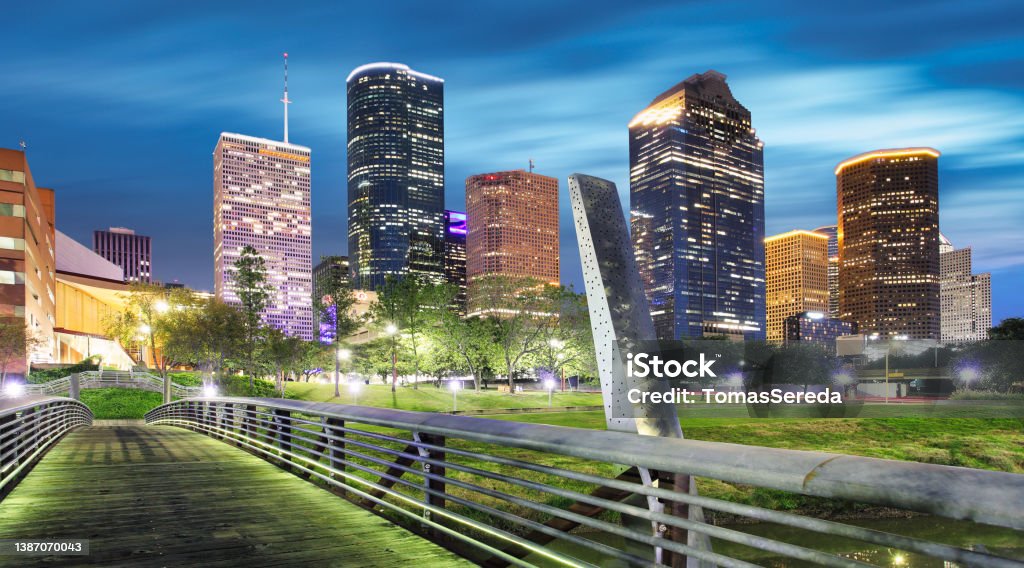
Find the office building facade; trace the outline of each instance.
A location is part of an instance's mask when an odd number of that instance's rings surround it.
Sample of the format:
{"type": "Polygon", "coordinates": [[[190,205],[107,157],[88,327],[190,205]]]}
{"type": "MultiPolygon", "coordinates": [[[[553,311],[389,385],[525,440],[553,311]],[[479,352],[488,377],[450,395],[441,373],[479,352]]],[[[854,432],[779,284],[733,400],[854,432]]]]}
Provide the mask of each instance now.
{"type": "Polygon", "coordinates": [[[517,278],[531,278],[543,283],[558,284],[560,279],[558,197],[558,179],[524,170],[512,170],[470,176],[466,181],[466,212],[469,223],[466,244],[466,268],[469,291],[469,312],[474,313],[483,306],[475,306],[473,294],[473,281],[492,274],[517,278]]]}
{"type": "Polygon", "coordinates": [[[828,236],[828,264],[827,281],[829,298],[828,299],[828,308],[827,313],[830,318],[839,318],[839,275],[838,236],[838,227],[834,225],[818,227],[814,232],[828,236]]]}
{"type": "Polygon", "coordinates": [[[214,150],[214,252],[216,297],[230,304],[239,304],[234,283],[234,266],[245,246],[253,246],[265,262],[272,294],[263,315],[266,324],[309,341],[313,336],[311,257],[310,176],[310,149],[300,145],[231,133],[222,133],[214,150]]]}
{"type": "Polygon", "coordinates": [[[784,320],[789,316],[805,312],[826,313],[828,306],[828,237],[816,232],[797,230],[765,238],[766,310],[766,340],[780,344],[785,338],[784,320]]]}
{"type": "Polygon", "coordinates": [[[152,283],[152,255],[151,240],[149,236],[137,235],[133,230],[119,227],[112,227],[107,230],[96,230],[93,234],[93,251],[122,269],[126,282],[152,283]]]}
{"type": "Polygon", "coordinates": [[[819,345],[831,353],[836,353],[836,341],[839,337],[857,334],[858,329],[855,323],[829,317],[822,312],[803,312],[785,317],[783,324],[783,343],[803,342],[819,345]]]}
{"type": "Polygon", "coordinates": [[[317,306],[323,303],[333,302],[333,298],[328,300],[326,297],[334,286],[334,282],[342,282],[348,284],[350,276],[350,265],[348,256],[332,255],[328,256],[322,256],[320,262],[312,268],[312,297],[314,329],[319,340],[325,343],[331,343],[334,339],[334,331],[330,321],[324,322],[320,311],[317,306]]]}
{"type": "Polygon", "coordinates": [[[465,212],[445,210],[444,259],[444,275],[446,283],[456,286],[458,290],[453,307],[458,310],[460,314],[465,315],[467,307],[467,236],[468,232],[467,217],[465,212]]]}
{"type": "Polygon", "coordinates": [[[629,123],[631,239],[659,339],[725,335],[755,339],[765,338],[764,208],[763,147],[752,126],[750,112],[734,98],[723,74],[712,71],[692,76],[657,97],[629,123]]]}
{"type": "Polygon", "coordinates": [[[415,71],[404,65],[393,63],[375,63],[356,68],[347,78],[348,246],[354,288],[377,290],[388,276],[399,277],[412,274],[432,282],[443,281],[444,184],[444,83],[442,79],[415,71]]]}
{"type": "Polygon", "coordinates": [[[927,340],[940,340],[940,294],[938,180],[938,151],[930,148],[903,148],[868,152],[852,157],[840,163],[835,170],[837,181],[840,315],[843,320],[856,322],[864,334],[927,340]]]}
{"type": "Polygon", "coordinates": [[[970,247],[955,249],[949,240],[940,234],[940,293],[941,315],[941,342],[946,343],[961,343],[987,340],[992,324],[991,273],[972,274],[972,251],[970,247]]]}
{"type": "Polygon", "coordinates": [[[52,189],[36,187],[25,153],[18,150],[0,149],[0,319],[24,321],[28,331],[40,341],[23,358],[11,361],[6,370],[8,379],[21,379],[28,373],[30,363],[50,363],[55,361],[57,354],[54,332],[56,322],[55,195],[52,189]]]}

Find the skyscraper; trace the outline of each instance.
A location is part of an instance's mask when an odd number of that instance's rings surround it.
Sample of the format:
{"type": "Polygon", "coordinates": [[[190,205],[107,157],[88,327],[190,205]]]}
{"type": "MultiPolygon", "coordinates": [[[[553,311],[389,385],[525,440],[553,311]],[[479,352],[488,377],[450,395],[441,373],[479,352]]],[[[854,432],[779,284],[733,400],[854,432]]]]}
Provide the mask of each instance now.
{"type": "Polygon", "coordinates": [[[133,230],[119,227],[112,227],[107,230],[96,230],[93,234],[93,251],[122,269],[126,282],[152,283],[152,260],[151,237],[138,235],[133,230]]]}
{"type": "Polygon", "coordinates": [[[322,302],[332,287],[332,281],[347,282],[350,276],[350,264],[347,256],[332,255],[321,257],[321,261],[312,268],[312,297],[314,329],[319,339],[327,344],[334,340],[334,330],[332,325],[321,325],[321,313],[317,308],[318,302],[322,302]]]}
{"type": "Polygon", "coordinates": [[[796,230],[765,238],[765,256],[767,329],[766,340],[781,343],[785,338],[785,319],[790,316],[805,312],[825,313],[828,307],[828,237],[816,232],[796,230]]]}
{"type": "Polygon", "coordinates": [[[751,126],[751,113],[735,99],[721,73],[710,71],[692,76],[658,96],[629,123],[631,233],[636,259],[659,338],[668,339],[725,334],[754,339],[764,339],[765,326],[763,145],[751,126]]]}
{"type": "Polygon", "coordinates": [[[857,323],[861,333],[888,336],[905,336],[911,339],[940,339],[939,230],[937,150],[929,148],[904,148],[866,152],[843,161],[836,168],[838,203],[839,284],[840,318],[857,323]]]}
{"type": "Polygon", "coordinates": [[[11,321],[23,320],[28,330],[41,340],[39,345],[34,345],[25,357],[12,357],[6,370],[8,378],[26,375],[29,362],[51,363],[57,355],[54,338],[55,316],[55,195],[53,190],[36,186],[24,151],[0,148],[0,319],[11,321]]]}
{"type": "Polygon", "coordinates": [[[230,133],[222,133],[214,150],[214,252],[216,297],[235,305],[239,301],[234,288],[234,264],[245,246],[253,246],[265,261],[272,293],[263,317],[267,324],[310,341],[313,335],[311,264],[310,149],[296,144],[230,133]]]}
{"type": "Polygon", "coordinates": [[[466,245],[468,229],[466,212],[445,210],[444,264],[444,276],[447,283],[457,286],[459,291],[455,299],[455,307],[462,315],[466,313],[467,301],[466,245]]]}
{"type": "Polygon", "coordinates": [[[828,236],[828,272],[827,276],[828,286],[828,309],[827,313],[830,318],[839,318],[839,267],[838,244],[838,227],[835,225],[818,227],[814,232],[828,236]]]}
{"type": "Polygon", "coordinates": [[[394,63],[374,63],[356,68],[347,78],[348,143],[348,244],[354,287],[373,290],[383,284],[386,276],[414,274],[435,282],[443,281],[444,183],[444,84],[442,79],[415,71],[405,65],[394,63]]]}
{"type": "Polygon", "coordinates": [[[992,325],[991,302],[991,273],[972,274],[972,252],[970,247],[955,249],[950,241],[940,234],[940,291],[941,313],[941,342],[946,343],[959,343],[985,340],[992,325]]]}
{"type": "Polygon", "coordinates": [[[467,237],[467,276],[469,284],[469,312],[474,313],[480,306],[474,306],[473,280],[486,275],[500,275],[518,278],[533,278],[543,282],[556,284],[560,281],[559,251],[558,179],[522,170],[513,170],[469,176],[466,181],[467,216],[470,220],[467,237]]]}

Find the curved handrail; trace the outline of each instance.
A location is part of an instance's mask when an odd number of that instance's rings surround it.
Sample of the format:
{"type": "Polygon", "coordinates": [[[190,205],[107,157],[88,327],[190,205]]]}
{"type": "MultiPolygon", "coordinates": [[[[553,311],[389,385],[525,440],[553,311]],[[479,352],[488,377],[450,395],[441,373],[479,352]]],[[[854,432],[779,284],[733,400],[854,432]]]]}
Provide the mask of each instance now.
{"type": "Polygon", "coordinates": [[[78,427],[92,425],[93,413],[85,404],[70,398],[46,396],[25,396],[0,400],[0,497],[6,494],[39,458],[68,431],[78,427]]]}
{"type": "MultiPolygon", "coordinates": [[[[135,388],[155,392],[163,392],[164,378],[144,372],[104,371],[87,371],[73,375],[78,377],[79,388],[135,388]]],[[[54,395],[59,393],[70,392],[72,376],[68,376],[43,383],[26,384],[26,391],[30,394],[43,394],[54,395]]],[[[202,391],[201,387],[186,386],[171,381],[172,395],[179,398],[185,398],[199,395],[202,391]]]]}
{"type": "MultiPolygon", "coordinates": [[[[612,530],[607,523],[522,498],[520,494],[496,491],[492,485],[467,483],[467,476],[497,481],[576,500],[681,529],[738,542],[758,541],[752,545],[825,565],[850,565],[847,560],[794,546],[666,514],[669,505],[649,510],[563,489],[564,485],[525,481],[529,471],[626,491],[656,500],[671,501],[899,548],[958,562],[979,562],[999,566],[1020,566],[1024,564],[981,553],[837,523],[664,489],[675,474],[696,476],[807,495],[855,501],[1024,530],[1024,475],[957,467],[835,454],[657,437],[442,414],[279,399],[215,397],[183,400],[160,406],[146,414],[147,423],[179,425],[241,445],[286,468],[317,477],[363,497],[363,502],[395,508],[385,497],[408,500],[408,496],[392,488],[411,483],[401,479],[404,472],[423,477],[424,482],[414,485],[425,494],[417,503],[426,513],[452,518],[472,527],[475,521],[451,511],[451,502],[553,536],[575,541],[575,535],[549,534],[553,529],[460,495],[456,498],[444,493],[444,485],[452,485],[601,530],[612,530]],[[592,463],[622,465],[639,472],[639,483],[578,472],[503,456],[524,454],[520,451],[506,452],[502,448],[572,457],[592,463]],[[516,474],[497,473],[451,459],[454,455],[515,469],[516,474]],[[347,472],[354,470],[379,476],[377,483],[347,472]],[[408,437],[385,433],[395,430],[406,432],[408,437]],[[445,470],[465,473],[454,479],[445,470]],[[459,440],[456,450],[444,441],[459,440]],[[394,462],[380,459],[380,454],[396,458],[394,462]]],[[[743,565],[735,560],[687,546],[683,543],[657,540],[652,546],[726,565],[743,565]]],[[[645,543],[650,535],[618,527],[620,536],[645,543]]],[[[504,539],[526,547],[512,535],[504,534],[504,539]]]]}

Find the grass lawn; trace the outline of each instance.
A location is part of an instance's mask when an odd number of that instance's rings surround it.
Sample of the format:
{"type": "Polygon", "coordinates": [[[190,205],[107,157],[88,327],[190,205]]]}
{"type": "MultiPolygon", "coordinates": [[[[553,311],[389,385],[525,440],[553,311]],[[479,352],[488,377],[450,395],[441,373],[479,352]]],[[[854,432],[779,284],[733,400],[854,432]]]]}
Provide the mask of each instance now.
{"type": "MultiPolygon", "coordinates": [[[[331,402],[343,404],[352,404],[357,401],[360,405],[416,411],[435,412],[451,412],[453,403],[453,393],[446,388],[437,388],[431,384],[422,384],[417,390],[410,387],[399,387],[396,393],[392,393],[389,385],[361,385],[357,399],[346,384],[342,384],[340,398],[334,398],[334,384],[289,382],[286,387],[287,397],[319,402],[331,402]]],[[[477,392],[470,389],[459,391],[457,396],[458,410],[498,409],[509,408],[548,408],[548,393],[533,391],[515,394],[500,393],[493,389],[477,392]]],[[[553,396],[553,405],[557,407],[578,406],[598,406],[602,404],[601,393],[557,392],[553,396]]]]}
{"type": "Polygon", "coordinates": [[[93,411],[95,419],[142,419],[146,412],[162,404],[163,398],[161,393],[135,389],[108,388],[100,389],[82,389],[81,394],[81,401],[87,405],[93,411]]]}

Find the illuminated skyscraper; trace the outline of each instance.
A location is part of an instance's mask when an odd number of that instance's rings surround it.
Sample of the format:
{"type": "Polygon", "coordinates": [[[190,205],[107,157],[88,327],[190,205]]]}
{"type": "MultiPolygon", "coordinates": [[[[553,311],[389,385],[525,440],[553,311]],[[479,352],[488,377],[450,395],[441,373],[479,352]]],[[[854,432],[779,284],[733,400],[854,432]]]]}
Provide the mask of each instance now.
{"type": "Polygon", "coordinates": [[[128,282],[152,283],[152,257],[151,238],[147,236],[137,235],[133,230],[119,227],[111,227],[108,231],[96,230],[93,234],[93,251],[121,268],[124,273],[124,279],[128,282]]]}
{"type": "Polygon", "coordinates": [[[443,280],[444,196],[444,84],[443,79],[420,73],[398,63],[374,63],[356,68],[347,78],[348,124],[348,244],[354,288],[374,290],[383,284],[386,276],[401,276],[411,272],[435,283],[443,280]]]}
{"type": "Polygon", "coordinates": [[[447,283],[457,286],[459,291],[455,301],[455,307],[462,314],[466,314],[467,290],[466,257],[467,228],[467,213],[445,210],[444,264],[444,276],[447,283]]]}
{"type": "Polygon", "coordinates": [[[751,113],[734,98],[722,73],[710,71],[692,76],[660,95],[629,123],[631,233],[634,251],[658,336],[662,339],[728,334],[763,340],[765,327],[763,146],[751,125],[751,113]]]}
{"type": "Polygon", "coordinates": [[[836,169],[838,201],[839,287],[840,318],[858,324],[861,333],[888,336],[905,336],[911,339],[940,339],[940,289],[938,179],[937,161],[940,152],[930,148],[906,148],[868,152],[841,162],[836,169]]]}
{"type": "Polygon", "coordinates": [[[765,256],[767,328],[766,339],[773,342],[782,342],[785,338],[785,318],[804,312],[813,312],[824,315],[828,306],[828,237],[816,232],[796,230],[765,238],[765,256]]]}
{"type": "Polygon", "coordinates": [[[831,318],[838,318],[839,314],[839,282],[838,227],[834,225],[818,227],[814,232],[828,236],[828,292],[829,294],[827,315],[831,318]]]}
{"type": "Polygon", "coordinates": [[[238,134],[222,133],[214,150],[214,236],[215,294],[226,303],[238,304],[234,286],[234,266],[244,246],[253,246],[265,261],[272,293],[263,317],[267,324],[310,341],[313,336],[311,261],[310,172],[310,149],[299,145],[238,134]]]}
{"type": "Polygon", "coordinates": [[[558,284],[560,280],[559,252],[558,182],[555,178],[521,170],[513,170],[469,176],[466,181],[467,216],[470,221],[467,236],[467,276],[469,284],[469,309],[472,314],[480,307],[474,305],[472,288],[474,279],[487,275],[500,275],[518,278],[533,278],[546,283],[558,284]]]}
{"type": "Polygon", "coordinates": [[[941,312],[941,342],[946,343],[959,343],[985,340],[992,325],[991,302],[991,273],[972,274],[972,252],[970,247],[955,249],[950,241],[940,234],[940,290],[941,312]]]}
{"type": "Polygon", "coordinates": [[[350,268],[348,256],[322,256],[320,262],[312,268],[312,297],[314,329],[320,340],[326,343],[332,342],[334,338],[333,326],[329,323],[323,326],[321,324],[321,313],[316,307],[318,302],[323,301],[324,297],[333,286],[333,281],[347,282],[350,276],[350,268]]]}

